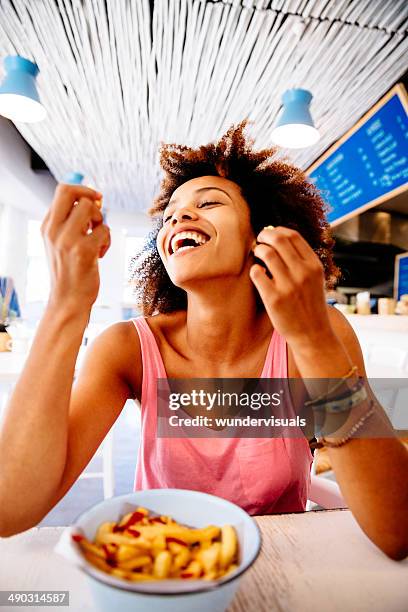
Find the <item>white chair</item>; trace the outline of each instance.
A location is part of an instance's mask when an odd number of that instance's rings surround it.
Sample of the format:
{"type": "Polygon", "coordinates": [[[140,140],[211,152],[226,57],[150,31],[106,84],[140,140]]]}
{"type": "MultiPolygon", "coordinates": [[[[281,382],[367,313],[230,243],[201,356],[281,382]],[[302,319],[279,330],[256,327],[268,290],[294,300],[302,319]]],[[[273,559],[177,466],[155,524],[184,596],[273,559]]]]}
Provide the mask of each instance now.
{"type": "Polygon", "coordinates": [[[309,511],[312,509],[312,502],[326,509],[331,509],[346,508],[348,507],[342,495],[338,484],[322,476],[311,475],[311,482],[310,497],[306,505],[306,510],[309,511]]]}
{"type": "Polygon", "coordinates": [[[311,469],[311,485],[309,494],[309,498],[306,504],[306,511],[310,511],[312,509],[313,503],[328,509],[347,508],[347,505],[343,497],[338,484],[330,480],[323,475],[319,476],[316,475],[316,460],[314,460],[311,469]]]}
{"type": "Polygon", "coordinates": [[[82,478],[86,479],[91,478],[103,478],[103,490],[104,500],[113,497],[114,493],[114,485],[115,481],[114,477],[113,458],[113,427],[107,435],[99,448],[95,454],[95,456],[102,455],[102,472],[84,470],[79,477],[78,480],[82,478]]]}
{"type": "MultiPolygon", "coordinates": [[[[115,484],[113,460],[113,427],[112,427],[97,450],[94,456],[102,456],[102,471],[88,471],[85,469],[78,478],[78,480],[82,478],[103,478],[103,490],[104,500],[113,497],[115,484]]],[[[77,368],[79,368],[85,353],[85,347],[81,346],[77,362],[77,368]]]]}
{"type": "Polygon", "coordinates": [[[408,365],[408,349],[386,345],[377,345],[375,344],[368,347],[367,353],[367,364],[368,368],[372,365],[382,365],[388,367],[390,366],[394,368],[402,374],[408,365]]]}

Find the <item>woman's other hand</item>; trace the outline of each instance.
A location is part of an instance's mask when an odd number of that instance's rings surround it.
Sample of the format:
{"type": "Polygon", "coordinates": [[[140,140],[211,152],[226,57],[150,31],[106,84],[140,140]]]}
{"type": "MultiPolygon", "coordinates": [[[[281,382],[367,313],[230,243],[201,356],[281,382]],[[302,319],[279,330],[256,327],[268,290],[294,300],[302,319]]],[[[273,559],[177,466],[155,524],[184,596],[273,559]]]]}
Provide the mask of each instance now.
{"type": "Polygon", "coordinates": [[[54,199],[41,227],[41,231],[45,244],[51,272],[51,289],[50,302],[54,301],[60,305],[69,305],[79,309],[90,308],[96,299],[98,294],[100,282],[98,266],[98,258],[103,257],[109,248],[110,244],[110,232],[108,226],[103,223],[103,217],[98,204],[103,195],[91,189],[80,185],[72,185],[61,183],[56,188],[54,199]]]}
{"type": "Polygon", "coordinates": [[[309,245],[297,231],[281,226],[272,229],[264,228],[257,236],[257,243],[253,251],[255,256],[264,262],[273,278],[268,278],[266,271],[260,264],[254,264],[250,269],[250,276],[260,295],[273,326],[293,348],[319,342],[334,335],[328,315],[324,291],[324,271],[322,263],[309,245]]]}

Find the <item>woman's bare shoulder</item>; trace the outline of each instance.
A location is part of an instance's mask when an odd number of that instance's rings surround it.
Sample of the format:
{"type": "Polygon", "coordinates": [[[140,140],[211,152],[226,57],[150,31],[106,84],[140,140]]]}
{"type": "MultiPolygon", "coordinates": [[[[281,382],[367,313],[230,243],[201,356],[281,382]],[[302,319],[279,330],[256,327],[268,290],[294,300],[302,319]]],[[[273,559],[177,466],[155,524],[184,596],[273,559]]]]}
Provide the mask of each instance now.
{"type": "MultiPolygon", "coordinates": [[[[133,320],[115,322],[109,326],[98,336],[100,345],[109,350],[106,351],[115,362],[115,366],[133,391],[134,397],[140,401],[143,375],[142,354],[139,335],[133,320]]],[[[145,317],[147,323],[157,340],[159,345],[168,338],[180,322],[180,316],[176,313],[171,313],[167,314],[157,314],[145,317]]]]}
{"type": "Polygon", "coordinates": [[[107,355],[112,365],[117,371],[120,376],[128,385],[133,392],[135,398],[140,400],[142,377],[142,356],[139,335],[135,326],[132,320],[120,321],[110,325],[97,336],[94,342],[96,346],[99,346],[100,350],[107,355]]]}

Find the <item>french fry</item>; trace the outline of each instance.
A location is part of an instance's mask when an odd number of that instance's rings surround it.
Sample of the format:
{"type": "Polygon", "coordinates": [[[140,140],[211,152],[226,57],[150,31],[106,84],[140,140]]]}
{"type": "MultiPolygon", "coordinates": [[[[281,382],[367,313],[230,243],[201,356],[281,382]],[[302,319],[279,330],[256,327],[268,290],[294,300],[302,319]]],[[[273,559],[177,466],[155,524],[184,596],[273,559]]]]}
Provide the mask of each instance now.
{"type": "Polygon", "coordinates": [[[112,568],[110,572],[112,574],[121,578],[128,579],[130,578],[130,573],[127,571],[117,568],[112,568]]]}
{"type": "Polygon", "coordinates": [[[113,532],[113,528],[116,523],[114,522],[103,522],[98,528],[95,538],[95,542],[99,544],[100,538],[101,536],[105,534],[109,534],[113,532]]]}
{"type": "Polygon", "coordinates": [[[138,525],[149,525],[150,523],[150,521],[148,515],[149,514],[147,509],[143,507],[137,507],[135,511],[143,515],[143,517],[138,525]]]}
{"type": "Polygon", "coordinates": [[[237,553],[237,539],[235,531],[232,526],[228,525],[224,525],[221,530],[221,539],[220,562],[220,567],[225,570],[230,564],[233,560],[237,553]]]}
{"type": "Polygon", "coordinates": [[[111,567],[103,560],[99,557],[89,552],[84,552],[84,555],[87,560],[93,565],[99,569],[106,572],[110,573],[111,569],[111,567]]]}
{"type": "Polygon", "coordinates": [[[153,574],[156,578],[163,579],[169,575],[172,561],[172,557],[170,551],[161,551],[157,556],[154,561],[153,574]]]}
{"type": "Polygon", "coordinates": [[[167,546],[169,550],[173,555],[177,555],[183,551],[187,550],[187,547],[183,544],[177,542],[171,541],[167,543],[167,546]]]}
{"type": "Polygon", "coordinates": [[[223,572],[222,576],[219,577],[224,577],[230,574],[235,571],[238,567],[238,565],[236,564],[231,564],[226,571],[223,572]]]}
{"type": "Polygon", "coordinates": [[[191,558],[191,554],[188,548],[183,548],[179,553],[174,556],[172,567],[172,572],[176,573],[179,570],[185,567],[189,562],[191,558]]]}
{"type": "Polygon", "coordinates": [[[138,507],[137,506],[136,511],[142,514],[147,517],[149,513],[149,512],[146,508],[142,507],[138,507]]]}
{"type": "Polygon", "coordinates": [[[154,581],[158,579],[153,576],[149,574],[131,572],[129,575],[129,580],[133,582],[154,581]]]}
{"type": "Polygon", "coordinates": [[[210,526],[200,529],[191,529],[175,525],[163,525],[159,524],[157,525],[141,526],[136,529],[144,536],[149,539],[153,538],[157,533],[161,533],[167,537],[172,537],[178,539],[186,544],[192,544],[196,542],[213,539],[219,536],[220,532],[220,528],[215,526],[210,526]]]}
{"type": "Polygon", "coordinates": [[[103,544],[114,543],[120,545],[132,546],[138,548],[149,550],[151,547],[151,543],[144,538],[129,537],[121,534],[111,533],[113,534],[102,534],[99,541],[103,544]]]}
{"type": "Polygon", "coordinates": [[[125,525],[128,521],[132,515],[134,513],[132,512],[125,514],[119,523],[119,527],[121,527],[125,525]]]}
{"type": "Polygon", "coordinates": [[[102,544],[102,548],[106,555],[107,562],[110,559],[116,559],[116,554],[119,547],[118,545],[113,543],[108,543],[110,544],[102,544]]]}
{"type": "Polygon", "coordinates": [[[80,541],[80,545],[82,549],[96,556],[105,560],[106,558],[106,554],[104,550],[98,546],[90,542],[85,538],[84,538],[80,541]]]}
{"type": "Polygon", "coordinates": [[[199,578],[203,570],[202,565],[196,560],[192,560],[189,564],[180,574],[181,579],[182,578],[199,578]]]}
{"type": "Polygon", "coordinates": [[[117,548],[116,554],[116,558],[119,563],[123,561],[127,561],[132,558],[133,558],[138,555],[142,552],[141,549],[137,549],[135,546],[121,545],[117,548]]]}
{"type": "Polygon", "coordinates": [[[219,562],[221,549],[221,543],[215,542],[208,548],[199,551],[198,559],[201,563],[203,567],[205,572],[208,573],[216,570],[219,562]]]}
{"type": "Polygon", "coordinates": [[[146,517],[144,513],[145,508],[141,508],[142,512],[137,510],[133,512],[126,514],[124,518],[120,521],[119,525],[114,527],[113,530],[115,532],[117,531],[122,532],[131,527],[136,530],[139,526],[139,525],[143,525],[147,521],[146,517]]]}
{"type": "Polygon", "coordinates": [[[146,555],[142,556],[140,556],[121,563],[120,566],[121,569],[129,570],[133,570],[138,569],[144,567],[142,566],[152,565],[152,561],[150,556],[146,555]]]}
{"type": "Polygon", "coordinates": [[[152,553],[155,558],[161,551],[162,551],[166,549],[166,540],[164,535],[163,534],[159,534],[153,538],[152,543],[152,553]]]}

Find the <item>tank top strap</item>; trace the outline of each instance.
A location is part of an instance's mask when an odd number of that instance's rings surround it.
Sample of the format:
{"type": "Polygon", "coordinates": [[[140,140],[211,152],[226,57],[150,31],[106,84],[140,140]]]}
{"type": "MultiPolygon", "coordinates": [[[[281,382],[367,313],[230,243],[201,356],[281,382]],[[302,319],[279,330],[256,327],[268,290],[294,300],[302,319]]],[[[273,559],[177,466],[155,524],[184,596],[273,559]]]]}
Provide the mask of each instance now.
{"type": "Polygon", "coordinates": [[[285,338],[281,335],[275,329],[273,333],[266,359],[263,373],[263,377],[268,378],[287,378],[288,374],[287,353],[287,344],[285,338]]]}
{"type": "Polygon", "coordinates": [[[138,333],[141,347],[142,365],[143,370],[142,377],[142,383],[141,406],[143,413],[148,406],[155,407],[157,395],[157,378],[167,378],[162,358],[154,335],[146,321],[145,316],[140,316],[132,319],[138,333]]]}

